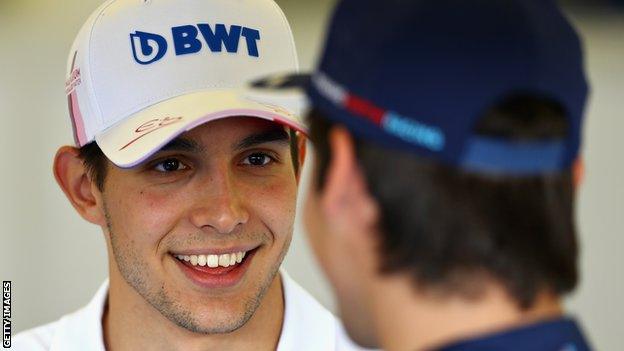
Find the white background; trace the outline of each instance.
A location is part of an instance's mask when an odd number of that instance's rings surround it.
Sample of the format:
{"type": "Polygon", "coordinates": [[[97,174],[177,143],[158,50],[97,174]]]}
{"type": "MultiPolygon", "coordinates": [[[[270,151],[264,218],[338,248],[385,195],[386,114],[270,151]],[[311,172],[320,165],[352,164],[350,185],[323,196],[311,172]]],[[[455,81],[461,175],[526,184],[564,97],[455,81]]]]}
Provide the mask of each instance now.
{"type": "MultiPolygon", "coordinates": [[[[64,80],[66,56],[74,36],[85,19],[99,4],[99,0],[0,0],[0,190],[0,279],[13,281],[13,332],[51,321],[86,304],[107,274],[106,249],[100,229],[83,221],[73,210],[55,183],[51,171],[52,158],[59,145],[71,143],[71,132],[64,91],[64,80]]],[[[580,287],[567,301],[568,309],[580,316],[597,350],[622,350],[620,339],[624,321],[624,256],[620,253],[624,247],[624,225],[622,209],[624,190],[624,140],[621,136],[624,122],[624,12],[577,8],[570,13],[585,40],[588,70],[592,86],[592,95],[586,123],[584,150],[587,171],[585,182],[580,190],[578,212],[582,248],[581,265],[583,277],[580,287]]],[[[281,4],[292,26],[303,69],[313,67],[321,42],[326,20],[334,0],[282,0],[281,4]]],[[[328,307],[334,308],[330,290],[311,257],[298,219],[292,246],[285,264],[291,275],[328,307]]],[[[307,189],[305,176],[301,194],[307,189]]]]}

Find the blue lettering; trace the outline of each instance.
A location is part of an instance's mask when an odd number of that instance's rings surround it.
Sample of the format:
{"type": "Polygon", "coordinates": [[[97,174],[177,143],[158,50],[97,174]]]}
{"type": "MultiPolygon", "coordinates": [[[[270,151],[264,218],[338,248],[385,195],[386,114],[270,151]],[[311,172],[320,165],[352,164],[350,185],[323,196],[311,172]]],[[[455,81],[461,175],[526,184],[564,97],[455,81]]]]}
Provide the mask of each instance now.
{"type": "MultiPolygon", "coordinates": [[[[197,26],[191,25],[185,25],[173,27],[171,29],[176,56],[198,53],[202,48],[203,44],[198,37],[200,32],[211,52],[222,52],[224,47],[228,53],[234,53],[238,52],[239,44],[241,37],[245,37],[248,55],[254,57],[259,57],[258,43],[260,39],[260,31],[258,30],[238,25],[230,25],[229,28],[224,24],[215,24],[213,28],[208,24],[198,24],[197,26]]],[[[167,40],[161,35],[145,32],[138,31],[130,34],[133,55],[136,62],[145,65],[158,61],[166,54],[168,46],[167,40]]]]}
{"type": "Polygon", "coordinates": [[[196,27],[191,25],[172,27],[172,32],[175,48],[176,55],[180,55],[191,54],[196,53],[200,51],[202,46],[201,42],[197,39],[198,31],[196,27]]]}
{"type": "Polygon", "coordinates": [[[439,151],[443,149],[445,144],[445,136],[439,128],[428,126],[413,120],[401,116],[391,112],[389,112],[382,121],[382,126],[387,132],[395,135],[403,139],[408,142],[419,145],[434,151],[439,151]]]}
{"type": "Polygon", "coordinates": [[[260,32],[257,30],[245,27],[242,30],[242,36],[245,37],[249,55],[255,57],[259,57],[259,54],[257,46],[257,42],[260,38],[260,32]]]}
{"type": "Polygon", "coordinates": [[[235,25],[230,26],[230,31],[228,32],[224,24],[217,24],[216,23],[214,33],[209,24],[198,24],[198,27],[212,52],[222,52],[222,46],[225,46],[227,52],[233,53],[237,52],[241,33],[241,26],[235,25]]]}

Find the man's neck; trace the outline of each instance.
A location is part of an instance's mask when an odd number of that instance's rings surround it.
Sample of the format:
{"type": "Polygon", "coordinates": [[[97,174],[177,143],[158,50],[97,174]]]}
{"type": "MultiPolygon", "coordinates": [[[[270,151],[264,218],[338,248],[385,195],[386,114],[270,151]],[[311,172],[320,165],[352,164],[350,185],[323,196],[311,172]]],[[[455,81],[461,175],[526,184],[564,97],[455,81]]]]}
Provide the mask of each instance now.
{"type": "Polygon", "coordinates": [[[279,341],[284,317],[284,304],[283,287],[280,274],[276,275],[261,303],[252,317],[243,327],[231,333],[209,335],[193,333],[174,324],[156,310],[118,276],[111,274],[109,291],[105,310],[102,318],[103,334],[105,344],[107,351],[140,350],[235,350],[275,350],[279,341]]]}
{"type": "Polygon", "coordinates": [[[444,297],[418,293],[409,279],[391,278],[385,279],[374,287],[372,306],[379,340],[383,349],[390,351],[405,351],[434,349],[451,343],[540,321],[555,318],[561,315],[562,311],[559,299],[553,295],[544,293],[539,295],[534,306],[527,310],[521,310],[500,285],[489,283],[484,285],[483,294],[473,299],[446,296],[444,297]]]}

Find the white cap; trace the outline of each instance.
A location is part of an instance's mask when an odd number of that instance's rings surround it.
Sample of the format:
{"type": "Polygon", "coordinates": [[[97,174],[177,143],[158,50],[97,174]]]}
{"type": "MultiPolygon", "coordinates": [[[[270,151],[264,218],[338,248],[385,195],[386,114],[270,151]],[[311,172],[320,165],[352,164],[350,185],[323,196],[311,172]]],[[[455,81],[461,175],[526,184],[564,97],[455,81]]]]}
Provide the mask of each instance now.
{"type": "Polygon", "coordinates": [[[76,144],[81,147],[95,140],[104,153],[112,162],[121,167],[131,167],[143,161],[180,134],[208,121],[233,116],[253,116],[278,122],[305,133],[303,123],[286,108],[254,99],[244,88],[247,82],[256,78],[284,71],[298,71],[298,63],[292,34],[288,23],[279,7],[271,0],[109,0],[95,11],[80,30],[69,55],[66,88],[76,144]]]}

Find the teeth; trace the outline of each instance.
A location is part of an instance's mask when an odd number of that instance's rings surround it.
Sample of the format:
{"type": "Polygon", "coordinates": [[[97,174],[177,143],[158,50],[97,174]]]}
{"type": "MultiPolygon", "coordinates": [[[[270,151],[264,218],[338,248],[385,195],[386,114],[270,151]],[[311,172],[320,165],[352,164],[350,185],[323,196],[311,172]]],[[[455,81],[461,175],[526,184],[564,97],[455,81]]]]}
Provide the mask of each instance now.
{"type": "Polygon", "coordinates": [[[182,261],[190,262],[191,265],[196,266],[207,266],[213,268],[220,266],[225,267],[232,266],[236,264],[241,263],[247,252],[235,252],[235,253],[216,255],[175,255],[175,257],[182,261]]]}
{"type": "Polygon", "coordinates": [[[230,255],[228,254],[223,254],[219,256],[219,265],[225,267],[229,267],[230,263],[230,255]]]}
{"type": "Polygon", "coordinates": [[[207,265],[212,268],[214,268],[218,266],[219,264],[219,256],[215,255],[208,255],[207,258],[207,265]]]}

